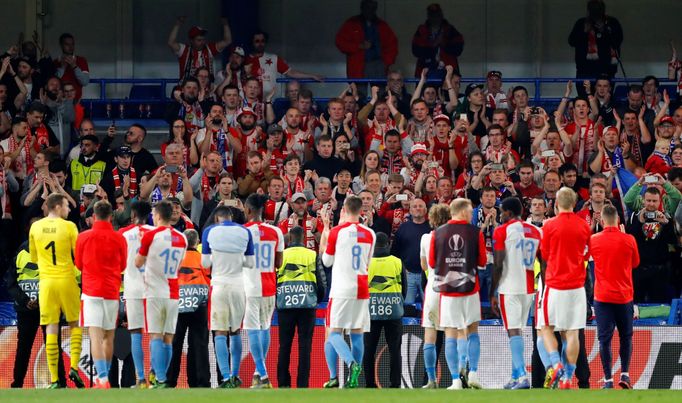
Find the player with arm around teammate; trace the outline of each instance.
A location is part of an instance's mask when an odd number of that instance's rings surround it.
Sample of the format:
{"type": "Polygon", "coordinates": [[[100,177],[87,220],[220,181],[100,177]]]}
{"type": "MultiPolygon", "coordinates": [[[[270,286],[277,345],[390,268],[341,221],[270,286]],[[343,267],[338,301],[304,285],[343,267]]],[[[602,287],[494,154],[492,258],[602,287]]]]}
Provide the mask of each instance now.
{"type": "Polygon", "coordinates": [[[146,332],[150,334],[150,344],[151,362],[157,381],[153,388],[167,388],[166,379],[166,373],[172,357],[172,342],[176,327],[179,307],[178,301],[179,297],[178,270],[186,252],[187,242],[184,234],[172,228],[170,223],[173,212],[173,206],[169,201],[163,200],[156,204],[153,210],[153,218],[156,228],[144,234],[140,243],[140,248],[135,259],[135,265],[139,268],[144,266],[144,279],[145,283],[144,298],[146,332]]]}

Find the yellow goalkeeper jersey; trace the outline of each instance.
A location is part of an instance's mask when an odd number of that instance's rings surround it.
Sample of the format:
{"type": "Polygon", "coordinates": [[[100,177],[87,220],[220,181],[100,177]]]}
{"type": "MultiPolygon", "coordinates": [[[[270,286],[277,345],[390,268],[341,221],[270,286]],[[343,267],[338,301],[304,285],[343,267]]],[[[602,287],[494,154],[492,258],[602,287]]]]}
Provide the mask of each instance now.
{"type": "Polygon", "coordinates": [[[31,227],[29,234],[29,247],[32,261],[36,262],[39,268],[39,279],[56,278],[67,278],[75,276],[74,256],[78,230],[74,223],[61,218],[53,218],[47,217],[35,222],[31,227]]]}

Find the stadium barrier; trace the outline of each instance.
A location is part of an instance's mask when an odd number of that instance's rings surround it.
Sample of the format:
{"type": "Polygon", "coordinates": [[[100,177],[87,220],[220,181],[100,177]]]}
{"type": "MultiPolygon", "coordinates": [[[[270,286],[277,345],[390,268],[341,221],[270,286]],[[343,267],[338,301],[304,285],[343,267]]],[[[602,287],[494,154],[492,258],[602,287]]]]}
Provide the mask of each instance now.
{"type": "MultiPolygon", "coordinates": [[[[92,78],[89,83],[88,93],[93,94],[89,89],[97,85],[96,98],[84,98],[81,102],[92,118],[110,120],[137,119],[163,119],[166,104],[170,101],[169,94],[173,87],[178,84],[178,80],[173,78],[92,78]],[[118,97],[111,97],[109,89],[116,85],[118,97]],[[127,90],[128,96],[120,97],[127,90]]],[[[535,106],[555,107],[561,99],[555,95],[564,91],[562,86],[569,80],[573,80],[576,87],[582,85],[574,77],[524,77],[510,78],[504,77],[505,88],[516,85],[524,85],[528,87],[530,99],[535,106]]],[[[365,94],[369,94],[369,86],[373,84],[385,86],[386,78],[368,79],[350,79],[343,77],[329,77],[319,81],[308,79],[296,79],[302,83],[316,85],[333,85],[339,87],[352,81],[358,84],[365,94]]],[[[628,84],[641,83],[642,78],[614,78],[614,99],[621,101],[626,98],[628,84]]],[[[660,91],[667,88],[672,97],[675,93],[676,82],[663,77],[658,79],[661,84],[660,91]]],[[[485,77],[462,77],[463,88],[469,83],[486,83],[485,77]]],[[[280,78],[276,81],[281,86],[279,94],[285,94],[284,84],[295,79],[280,78]]],[[[420,80],[413,78],[404,78],[406,84],[415,84],[420,80]]],[[[315,101],[324,104],[330,98],[322,97],[315,97],[315,101]]],[[[275,105],[287,101],[282,96],[274,100],[275,105]]],[[[442,80],[429,79],[427,82],[439,84],[442,80]]]]}
{"type": "MultiPolygon", "coordinates": [[[[682,389],[682,327],[672,326],[636,326],[633,335],[633,356],[629,374],[635,389],[682,389]]],[[[479,330],[481,342],[481,357],[479,367],[479,376],[485,388],[501,388],[510,376],[511,360],[506,333],[502,326],[481,326],[479,330]]],[[[424,369],[422,349],[424,331],[419,325],[405,325],[402,341],[402,387],[414,389],[423,385],[424,369]]],[[[16,340],[16,326],[0,327],[0,388],[7,388],[11,384],[16,340]]],[[[38,388],[47,386],[49,379],[42,336],[38,331],[31,356],[24,388],[38,388]]],[[[319,388],[329,378],[324,356],[324,327],[316,326],[314,334],[311,358],[310,387],[319,388]]],[[[585,332],[587,357],[591,374],[590,388],[600,388],[603,376],[595,327],[589,326],[585,332]]],[[[376,355],[376,383],[385,387],[389,384],[389,360],[387,346],[382,336],[376,355]]],[[[267,360],[267,368],[273,384],[277,388],[276,372],[279,341],[277,326],[272,326],[272,341],[267,360]]],[[[88,337],[84,334],[82,354],[79,361],[81,374],[88,384],[95,371],[90,358],[88,337]]],[[[246,333],[242,331],[243,345],[241,377],[248,384],[255,367],[248,353],[248,341],[246,333]]],[[[440,353],[438,368],[438,377],[442,387],[449,386],[450,375],[445,362],[444,352],[440,353]]],[[[532,345],[531,329],[524,329],[525,358],[527,363],[531,363],[532,345]]],[[[216,366],[213,343],[209,343],[210,370],[213,387],[217,385],[216,366]]],[[[295,385],[298,355],[297,340],[294,340],[291,358],[292,385],[295,385]]],[[[619,341],[617,333],[613,338],[614,375],[618,375],[620,368],[618,353],[619,341]]],[[[128,348],[117,346],[114,353],[119,359],[128,357],[126,365],[132,365],[128,348]]],[[[63,329],[63,345],[65,365],[69,365],[68,329],[63,329]]],[[[178,387],[187,387],[185,367],[186,357],[183,358],[178,387]]],[[[144,336],[146,368],[149,369],[148,337],[144,336]]],[[[126,329],[119,329],[117,335],[126,340],[126,329]]],[[[119,360],[119,369],[124,363],[119,360]]],[[[186,344],[182,356],[188,349],[186,344]]],[[[364,385],[364,375],[360,382],[364,385]]]]}

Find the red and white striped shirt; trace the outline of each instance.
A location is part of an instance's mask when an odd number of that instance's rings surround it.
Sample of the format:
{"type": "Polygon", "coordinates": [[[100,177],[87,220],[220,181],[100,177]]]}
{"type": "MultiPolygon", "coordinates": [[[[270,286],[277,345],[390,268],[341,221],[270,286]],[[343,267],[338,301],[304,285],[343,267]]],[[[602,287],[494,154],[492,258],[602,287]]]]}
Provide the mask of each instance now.
{"type": "Polygon", "coordinates": [[[244,225],[251,232],[252,236],[254,252],[255,264],[254,268],[244,270],[244,283],[245,293],[247,297],[269,297],[276,295],[276,277],[275,258],[276,252],[283,252],[284,248],[284,241],[282,231],[277,227],[261,222],[250,222],[244,225]]]}
{"type": "Polygon", "coordinates": [[[180,264],[184,258],[187,246],[187,241],[184,235],[171,227],[157,227],[156,229],[146,232],[140,242],[139,255],[146,257],[144,276],[145,285],[144,298],[166,298],[179,299],[178,271],[180,264]]]}
{"type": "Polygon", "coordinates": [[[505,251],[505,256],[502,273],[497,291],[502,294],[534,294],[534,267],[535,259],[540,247],[542,233],[540,229],[531,224],[517,220],[511,220],[495,229],[493,236],[493,250],[498,251],[505,251]]]}
{"type": "Polygon", "coordinates": [[[328,239],[327,247],[322,257],[323,264],[328,267],[332,267],[332,276],[330,298],[363,299],[369,299],[368,278],[368,265],[373,255],[376,238],[373,230],[356,222],[347,222],[331,229],[328,239]]]}

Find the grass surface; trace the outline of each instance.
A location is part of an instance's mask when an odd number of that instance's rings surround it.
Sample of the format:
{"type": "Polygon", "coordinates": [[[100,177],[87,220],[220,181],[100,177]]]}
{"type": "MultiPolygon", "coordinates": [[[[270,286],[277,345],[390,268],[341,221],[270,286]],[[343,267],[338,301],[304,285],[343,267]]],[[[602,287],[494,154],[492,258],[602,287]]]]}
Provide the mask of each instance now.
{"type": "Polygon", "coordinates": [[[319,389],[303,390],[212,390],[208,389],[148,390],[0,390],[0,402],[65,402],[74,403],[81,402],[96,403],[119,402],[165,402],[189,402],[193,403],[212,402],[231,399],[236,402],[263,403],[304,403],[308,401],[316,403],[354,403],[361,402],[384,403],[402,403],[439,402],[461,400],[466,403],[473,402],[489,403],[497,401],[507,403],[521,402],[526,403],[534,402],[551,403],[569,402],[573,403],[653,401],[657,403],[674,402],[678,403],[682,401],[682,391],[652,390],[631,391],[615,390],[610,391],[592,390],[573,390],[569,391],[547,390],[514,391],[494,390],[468,390],[458,391],[436,390],[370,390],[366,389],[348,390],[323,390],[319,389]]]}

